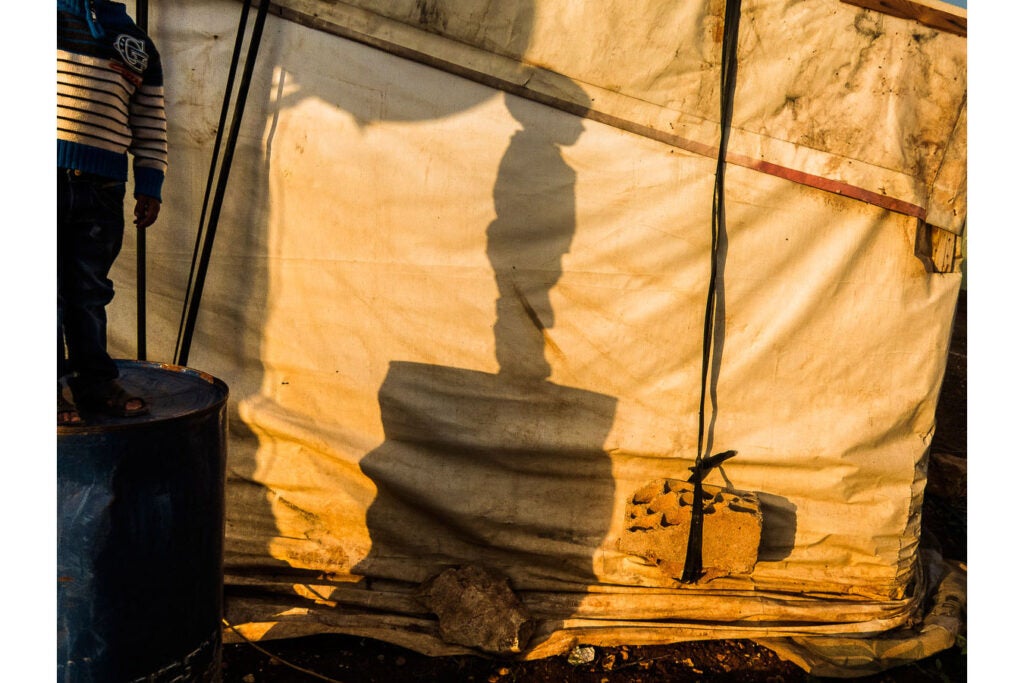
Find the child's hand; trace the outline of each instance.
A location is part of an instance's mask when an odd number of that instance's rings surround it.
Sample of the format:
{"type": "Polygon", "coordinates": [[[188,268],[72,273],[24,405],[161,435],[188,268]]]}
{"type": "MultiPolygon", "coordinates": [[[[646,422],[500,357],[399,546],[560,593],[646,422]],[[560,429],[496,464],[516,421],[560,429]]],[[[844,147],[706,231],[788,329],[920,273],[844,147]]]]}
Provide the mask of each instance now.
{"type": "Polygon", "coordinates": [[[135,218],[134,223],[138,228],[145,228],[153,224],[157,218],[161,206],[161,202],[155,198],[144,195],[137,195],[134,213],[135,218]]]}

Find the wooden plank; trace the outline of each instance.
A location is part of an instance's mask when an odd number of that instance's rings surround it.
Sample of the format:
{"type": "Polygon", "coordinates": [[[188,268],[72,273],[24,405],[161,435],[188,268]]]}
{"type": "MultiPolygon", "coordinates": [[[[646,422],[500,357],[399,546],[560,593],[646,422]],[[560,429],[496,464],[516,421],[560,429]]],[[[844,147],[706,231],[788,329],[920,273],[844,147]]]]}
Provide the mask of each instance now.
{"type": "Polygon", "coordinates": [[[930,224],[920,220],[918,227],[915,243],[915,255],[925,266],[926,271],[930,273],[954,273],[958,260],[962,259],[962,238],[956,234],[930,224]]]}
{"type": "Polygon", "coordinates": [[[932,243],[932,260],[938,272],[943,273],[952,273],[954,270],[959,244],[958,236],[934,226],[929,226],[932,233],[931,237],[932,243]]]}
{"type": "Polygon", "coordinates": [[[840,0],[845,3],[877,11],[886,14],[916,21],[928,27],[966,37],[967,33],[967,10],[939,0],[840,0]]]}

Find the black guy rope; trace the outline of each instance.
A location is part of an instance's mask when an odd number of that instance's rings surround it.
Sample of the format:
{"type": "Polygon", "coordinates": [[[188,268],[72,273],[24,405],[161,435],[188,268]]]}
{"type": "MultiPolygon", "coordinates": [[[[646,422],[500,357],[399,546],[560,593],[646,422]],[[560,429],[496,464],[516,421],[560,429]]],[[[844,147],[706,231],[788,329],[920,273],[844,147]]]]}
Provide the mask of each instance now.
{"type": "Polygon", "coordinates": [[[727,459],[736,455],[736,451],[728,451],[708,457],[704,456],[705,424],[705,401],[708,389],[708,376],[711,358],[718,279],[719,241],[720,226],[725,214],[724,180],[729,132],[731,125],[736,79],[736,56],[741,0],[726,0],[722,49],[720,100],[720,136],[714,188],[711,224],[710,275],[703,330],[701,385],[698,420],[697,452],[689,481],[694,485],[690,527],[683,573],[680,581],[687,584],[696,583],[703,575],[702,541],[704,497],[702,483],[705,475],[727,459]]]}
{"type": "Polygon", "coordinates": [[[189,354],[219,219],[252,75],[269,6],[271,0],[261,0],[259,5],[239,86],[219,174],[215,173],[218,152],[221,145],[221,136],[229,107],[231,93],[250,7],[252,1],[246,0],[243,4],[215,145],[200,221],[200,227],[193,256],[192,269],[181,320],[175,358],[176,365],[187,366],[189,354]],[[217,175],[217,183],[209,209],[209,218],[204,230],[203,226],[215,174],[217,175]]]}

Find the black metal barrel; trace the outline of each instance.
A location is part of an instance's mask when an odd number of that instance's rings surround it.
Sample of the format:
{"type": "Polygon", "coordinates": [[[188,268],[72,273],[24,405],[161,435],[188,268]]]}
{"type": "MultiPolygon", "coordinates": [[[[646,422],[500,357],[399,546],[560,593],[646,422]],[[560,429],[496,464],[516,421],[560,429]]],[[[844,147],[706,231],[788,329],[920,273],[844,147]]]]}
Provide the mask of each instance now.
{"type": "Polygon", "coordinates": [[[224,513],[228,388],[221,380],[191,369],[143,361],[118,361],[122,384],[132,393],[147,398],[151,412],[147,417],[123,419],[83,413],[84,424],[58,428],[58,616],[58,683],[201,682],[220,680],[224,513]]]}

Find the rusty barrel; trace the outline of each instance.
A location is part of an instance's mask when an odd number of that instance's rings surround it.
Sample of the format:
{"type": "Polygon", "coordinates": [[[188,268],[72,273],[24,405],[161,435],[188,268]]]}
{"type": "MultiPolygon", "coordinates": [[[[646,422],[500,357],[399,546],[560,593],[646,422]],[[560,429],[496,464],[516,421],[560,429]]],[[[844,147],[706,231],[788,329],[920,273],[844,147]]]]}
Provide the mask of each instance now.
{"type": "Polygon", "coordinates": [[[149,400],[150,415],[125,419],[83,413],[84,424],[58,428],[58,620],[58,681],[64,683],[97,683],[193,681],[218,681],[221,651],[224,511],[228,387],[220,380],[193,369],[150,362],[117,361],[125,389],[149,400]]]}

